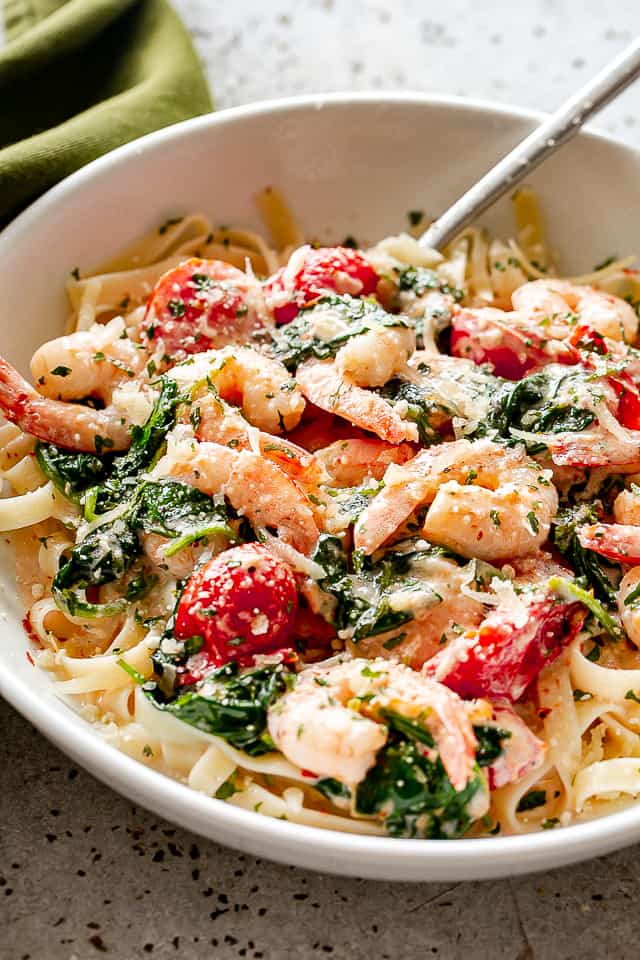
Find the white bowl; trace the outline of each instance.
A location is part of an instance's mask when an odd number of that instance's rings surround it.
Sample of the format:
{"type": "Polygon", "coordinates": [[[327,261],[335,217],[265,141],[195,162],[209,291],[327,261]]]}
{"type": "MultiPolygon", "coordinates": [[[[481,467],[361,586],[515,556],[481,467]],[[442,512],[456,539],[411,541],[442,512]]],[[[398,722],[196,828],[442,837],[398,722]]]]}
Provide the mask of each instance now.
{"type": "MultiPolygon", "coordinates": [[[[422,209],[435,216],[541,119],[533,113],[451,98],[378,94],[324,96],[262,103],[188,121],[133,142],[82,169],[38,200],[0,235],[1,353],[24,370],[35,347],[61,331],[65,315],[64,279],[73,267],[88,268],[119,250],[140,233],[172,215],[203,208],[216,222],[260,226],[252,200],[256,191],[269,184],[282,188],[306,236],[336,242],[350,233],[363,243],[403,229],[408,209],[422,209]]],[[[174,822],[213,839],[260,856],[330,872],[393,880],[456,880],[486,878],[550,868],[607,852],[640,839],[640,805],[595,821],[533,835],[450,841],[400,840],[335,833],[267,818],[203,796],[141,765],[110,746],[54,696],[49,678],[29,663],[10,553],[5,547],[0,557],[0,602],[6,611],[0,647],[0,692],[49,739],[105,783],[174,822]]],[[[542,195],[552,241],[566,269],[585,270],[606,256],[638,251],[637,214],[631,207],[640,190],[640,153],[604,137],[584,132],[530,179],[542,195]]],[[[512,230],[507,201],[490,212],[485,221],[499,235],[508,236],[512,230]]]]}

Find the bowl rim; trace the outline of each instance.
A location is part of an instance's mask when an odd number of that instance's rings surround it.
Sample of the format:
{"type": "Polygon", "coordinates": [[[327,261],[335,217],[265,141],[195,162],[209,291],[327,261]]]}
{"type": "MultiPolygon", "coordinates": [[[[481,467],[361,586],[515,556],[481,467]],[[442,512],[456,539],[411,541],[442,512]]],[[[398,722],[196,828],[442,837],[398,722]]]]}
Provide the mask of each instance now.
{"type": "MultiPolygon", "coordinates": [[[[423,879],[429,879],[429,866],[460,871],[489,854],[490,869],[473,871],[474,876],[497,876],[543,868],[556,863],[569,863],[615,849],[640,838],[640,801],[624,810],[550,831],[486,838],[462,838],[455,841],[405,839],[349,833],[278,820],[211,798],[164,774],[151,769],[102,740],[71,708],[61,712],[48,710],[48,697],[42,698],[12,671],[0,669],[0,694],[47,737],[102,782],[175,822],[179,810],[184,826],[225,842],[224,827],[231,827],[235,839],[229,842],[250,850],[252,834],[271,839],[281,852],[270,851],[266,856],[286,862],[303,863],[314,852],[335,857],[343,867],[353,855],[362,875],[384,877],[386,862],[413,864],[414,877],[423,866],[423,879]],[[516,866],[532,859],[531,868],[516,866]],[[216,829],[209,832],[202,825],[208,822],[216,829]]],[[[545,118],[544,112],[473,98],[415,92],[379,91],[323,93],[266,100],[214,112],[176,123],[123,145],[84,166],[53,187],[24,210],[0,234],[0,249],[15,242],[68,194],[82,189],[86,184],[157,145],[187,139],[198,131],[247,121],[265,115],[353,105],[438,107],[532,122],[545,118]]],[[[604,142],[640,160],[640,149],[588,126],[576,137],[604,142]]]]}

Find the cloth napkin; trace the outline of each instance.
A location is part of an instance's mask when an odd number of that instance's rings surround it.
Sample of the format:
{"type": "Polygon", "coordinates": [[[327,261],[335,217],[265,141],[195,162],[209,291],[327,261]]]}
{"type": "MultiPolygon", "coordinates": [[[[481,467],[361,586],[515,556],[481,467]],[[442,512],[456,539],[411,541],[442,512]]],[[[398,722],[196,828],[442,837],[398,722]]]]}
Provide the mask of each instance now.
{"type": "Polygon", "coordinates": [[[2,0],[7,45],[0,49],[0,225],[52,185],[81,166],[127,141],[185,118],[208,112],[212,105],[204,75],[186,29],[166,0],[2,0]]]}

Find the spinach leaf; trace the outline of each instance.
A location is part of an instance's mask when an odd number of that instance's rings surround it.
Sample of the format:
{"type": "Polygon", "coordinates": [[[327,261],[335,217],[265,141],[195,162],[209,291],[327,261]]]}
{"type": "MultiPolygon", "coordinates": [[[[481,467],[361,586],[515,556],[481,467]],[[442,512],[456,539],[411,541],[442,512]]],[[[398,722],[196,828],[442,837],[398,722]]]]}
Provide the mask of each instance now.
{"type": "Polygon", "coordinates": [[[292,674],[281,664],[271,665],[240,673],[237,663],[231,662],[220,668],[209,676],[206,683],[206,693],[190,690],[170,700],[165,700],[158,687],[145,687],[145,691],[156,707],[205,732],[223,738],[232,746],[252,756],[257,756],[273,751],[275,747],[267,731],[267,711],[272,704],[288,690],[292,674]]]}
{"type": "Polygon", "coordinates": [[[554,521],[551,539],[559,551],[568,560],[577,576],[593,589],[596,597],[605,602],[615,603],[617,586],[622,572],[619,564],[606,560],[593,551],[582,546],[575,531],[582,525],[597,522],[600,518],[600,501],[594,501],[589,504],[585,503],[560,509],[554,521]]]}
{"type": "Polygon", "coordinates": [[[51,444],[38,442],[36,449],[36,456],[40,467],[45,475],[65,497],[77,503],[81,501],[82,495],[87,489],[106,478],[111,467],[112,457],[107,455],[99,459],[96,455],[85,453],[73,453],[51,444]]]}
{"type": "Polygon", "coordinates": [[[389,596],[399,592],[420,592],[429,598],[428,602],[436,604],[443,600],[426,579],[417,578],[411,574],[413,564],[424,558],[440,556],[456,559],[454,555],[440,547],[430,546],[419,550],[407,549],[411,542],[396,545],[388,553],[374,559],[355,553],[349,557],[340,539],[331,535],[321,534],[313,558],[328,574],[318,581],[320,588],[334,597],[337,603],[333,616],[333,623],[337,630],[346,630],[353,642],[388,632],[413,619],[413,614],[408,610],[396,610],[390,605],[389,596]]]}
{"type": "Polygon", "coordinates": [[[477,763],[480,767],[488,766],[504,753],[504,748],[501,742],[511,737],[511,732],[507,730],[489,725],[474,725],[473,729],[478,743],[476,754],[477,763]]]}
{"type": "MultiPolygon", "coordinates": [[[[517,382],[503,382],[493,398],[486,423],[479,432],[496,431],[503,439],[512,439],[511,427],[534,433],[580,432],[588,427],[596,418],[591,411],[580,406],[577,400],[579,393],[576,388],[586,379],[583,373],[544,370],[528,376],[517,382]]],[[[528,441],[526,445],[529,453],[534,454],[546,449],[546,444],[528,441]]]]}
{"type": "Polygon", "coordinates": [[[406,420],[416,423],[421,444],[427,446],[441,442],[441,434],[432,422],[434,415],[440,415],[437,419],[442,422],[442,414],[448,415],[449,411],[439,403],[428,397],[426,393],[418,384],[394,378],[378,391],[380,395],[394,403],[403,402],[407,404],[406,420]]]}
{"type": "Polygon", "coordinates": [[[57,606],[71,615],[89,617],[115,615],[123,610],[127,602],[125,598],[106,604],[97,604],[87,601],[83,591],[90,586],[99,586],[119,580],[127,572],[141,552],[139,539],[126,517],[119,517],[111,523],[95,529],[73,548],[68,559],[62,563],[52,583],[52,594],[57,606]]]}
{"type": "MultiPolygon", "coordinates": [[[[53,594],[59,606],[75,615],[97,616],[101,605],[88,605],[86,599],[76,591],[92,586],[99,586],[119,580],[129,571],[134,562],[142,553],[138,532],[153,533],[175,538],[165,548],[168,557],[196,540],[214,534],[234,539],[233,529],[226,523],[227,513],[224,504],[216,504],[211,498],[189,485],[177,480],[166,479],[158,481],[148,481],[136,486],[129,498],[120,505],[117,517],[98,526],[73,547],[69,557],[60,567],[53,584],[53,594]]],[[[142,595],[129,583],[124,598],[130,600],[142,595]]]]}
{"type": "Polygon", "coordinates": [[[363,815],[384,817],[385,829],[394,837],[447,838],[462,836],[472,824],[473,817],[469,810],[470,802],[479,790],[485,788],[479,770],[461,791],[456,791],[449,780],[439,755],[432,759],[429,751],[424,751],[423,746],[433,747],[433,739],[425,729],[391,711],[385,711],[385,717],[390,729],[388,741],[378,754],[376,763],[356,789],[355,810],[363,815]]]}
{"type": "Polygon", "coordinates": [[[142,552],[137,535],[124,517],[119,517],[112,522],[94,530],[72,549],[70,557],[61,567],[54,580],[54,585],[59,588],[98,586],[116,581],[124,575],[136,557],[142,552]]]}
{"type": "Polygon", "coordinates": [[[199,538],[221,533],[230,540],[234,538],[233,531],[226,522],[229,513],[223,503],[217,504],[207,495],[190,485],[177,480],[168,479],[154,482],[146,482],[141,489],[138,503],[132,514],[132,522],[136,529],[177,539],[166,547],[165,554],[171,556],[199,538]]]}
{"type": "Polygon", "coordinates": [[[523,795],[518,804],[516,809],[518,813],[528,811],[544,805],[547,799],[545,790],[532,790],[523,795]]]}
{"type": "Polygon", "coordinates": [[[83,500],[86,520],[93,520],[135,495],[139,487],[138,475],[151,467],[162,449],[168,432],[174,426],[177,407],[181,400],[176,382],[164,374],[160,379],[160,394],[148,419],[142,427],[131,427],[132,445],[125,454],[113,457],[110,473],[104,482],[87,490],[84,495],[83,500]]]}
{"type": "Polygon", "coordinates": [[[311,307],[301,311],[293,321],[279,328],[274,335],[275,343],[271,351],[291,372],[295,372],[298,365],[310,358],[325,359],[335,356],[338,351],[348,340],[373,328],[383,326],[404,327],[408,326],[406,318],[390,314],[374,301],[344,295],[323,297],[311,307]],[[342,325],[347,324],[347,329],[333,337],[322,339],[314,334],[313,328],[318,312],[325,313],[329,311],[336,314],[342,325]]]}
{"type": "Polygon", "coordinates": [[[142,428],[134,425],[131,429],[132,443],[128,452],[114,461],[114,476],[120,480],[133,476],[150,467],[165,442],[166,435],[175,422],[176,409],[181,400],[176,381],[164,374],[160,379],[160,394],[148,419],[142,428]]]}
{"type": "Polygon", "coordinates": [[[349,568],[349,558],[339,538],[324,533],[319,539],[313,559],[326,569],[327,576],[319,581],[320,588],[338,600],[333,619],[336,630],[350,630],[351,638],[354,642],[384,633],[413,619],[412,613],[393,610],[384,594],[393,584],[388,578],[385,565],[358,572],[349,568]],[[358,592],[358,586],[365,587],[365,591],[358,592]]]}
{"type": "Polygon", "coordinates": [[[355,523],[360,514],[367,508],[372,498],[382,487],[382,482],[369,482],[359,486],[328,490],[338,510],[348,518],[348,525],[355,523]]]}
{"type": "MultiPolygon", "coordinates": [[[[603,603],[596,598],[591,590],[585,588],[584,581],[567,579],[559,576],[551,576],[548,582],[549,589],[556,592],[566,601],[578,601],[586,607],[594,621],[598,623],[609,635],[614,641],[625,640],[625,634],[619,622],[617,612],[610,613],[603,603]]],[[[595,635],[593,639],[596,646],[587,657],[591,659],[598,659],[600,654],[598,648],[602,646],[603,640],[595,635]]]]}
{"type": "Polygon", "coordinates": [[[322,534],[319,538],[316,549],[313,555],[313,560],[324,568],[326,577],[319,582],[329,585],[338,581],[347,575],[349,567],[348,553],[339,537],[326,534],[322,534]]]}
{"type": "Polygon", "coordinates": [[[318,781],[312,786],[328,799],[340,807],[342,802],[351,800],[351,792],[347,786],[334,778],[324,778],[318,781]]]}

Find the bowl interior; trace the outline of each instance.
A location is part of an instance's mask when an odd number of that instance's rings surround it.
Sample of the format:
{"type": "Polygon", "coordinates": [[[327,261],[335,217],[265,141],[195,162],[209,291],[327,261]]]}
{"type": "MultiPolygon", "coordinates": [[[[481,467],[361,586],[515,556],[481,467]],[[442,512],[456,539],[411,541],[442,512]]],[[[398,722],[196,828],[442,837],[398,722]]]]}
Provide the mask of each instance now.
{"type": "MultiPolygon", "coordinates": [[[[537,119],[532,114],[467,103],[420,97],[334,97],[259,105],[180,124],[121,149],[76,174],[39,201],[0,235],[0,352],[25,372],[34,347],[62,331],[66,312],[63,281],[73,268],[89,269],[165,218],[201,209],[216,222],[262,229],[252,199],[266,184],[281,188],[307,238],[336,243],[351,233],[362,245],[407,227],[407,211],[419,209],[434,217],[532,128],[537,119]]],[[[90,729],[53,696],[49,679],[30,665],[15,591],[11,555],[5,547],[0,553],[0,606],[4,611],[0,657],[0,690],[42,730],[97,775],[169,817],[181,808],[180,822],[213,837],[268,856],[331,870],[392,879],[459,879],[517,872],[564,862],[615,847],[640,834],[640,809],[608,818],[616,829],[590,824],[543,836],[491,841],[494,857],[487,858],[481,841],[461,841],[454,844],[375,841],[275,823],[193,794],[98,743],[90,729]]],[[[608,255],[639,252],[636,219],[629,215],[630,197],[640,195],[640,156],[629,148],[584,132],[530,178],[543,201],[551,244],[564,270],[584,272],[608,255]]],[[[513,234],[509,201],[504,200],[483,221],[501,237],[513,234]]]]}

